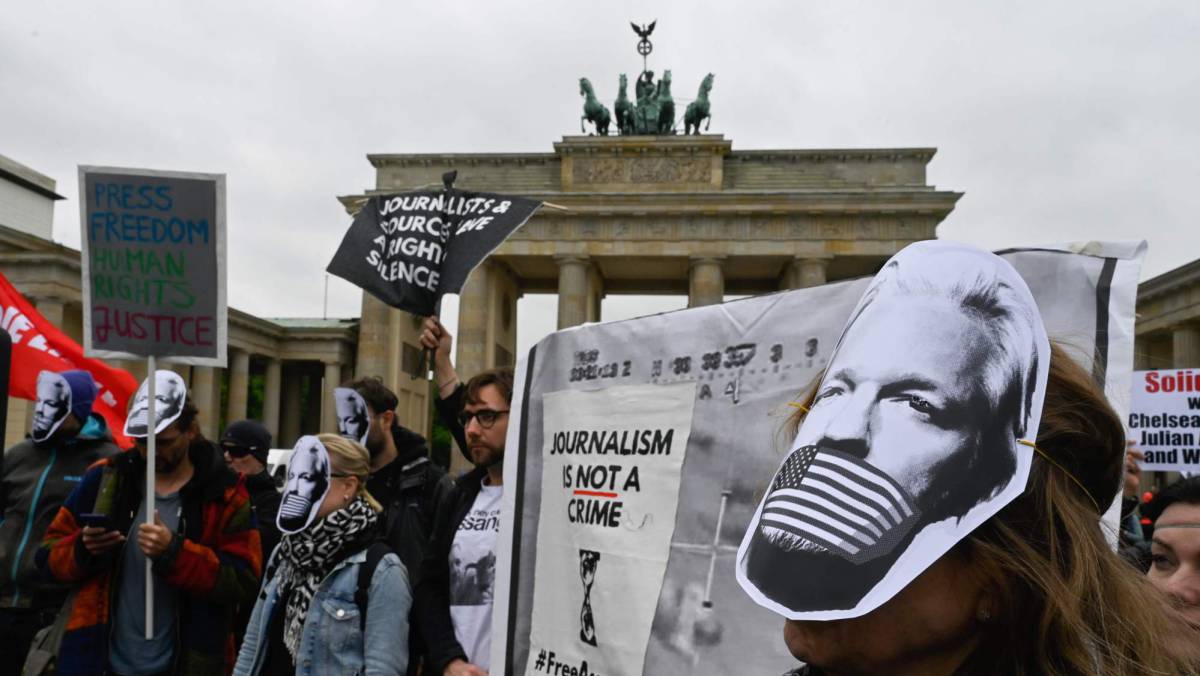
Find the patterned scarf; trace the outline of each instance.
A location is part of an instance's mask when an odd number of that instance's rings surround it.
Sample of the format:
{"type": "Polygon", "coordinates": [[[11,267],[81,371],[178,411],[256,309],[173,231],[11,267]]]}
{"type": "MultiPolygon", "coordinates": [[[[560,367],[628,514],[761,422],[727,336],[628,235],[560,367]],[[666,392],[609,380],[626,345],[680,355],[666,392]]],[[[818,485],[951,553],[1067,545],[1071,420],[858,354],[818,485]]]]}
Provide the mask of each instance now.
{"type": "Polygon", "coordinates": [[[276,574],[279,578],[279,593],[287,595],[283,640],[294,661],[299,649],[304,622],[313,596],[318,586],[335,566],[346,556],[362,549],[374,536],[379,516],[362,497],[358,497],[345,508],[331,513],[301,532],[284,535],[280,544],[276,574]]]}

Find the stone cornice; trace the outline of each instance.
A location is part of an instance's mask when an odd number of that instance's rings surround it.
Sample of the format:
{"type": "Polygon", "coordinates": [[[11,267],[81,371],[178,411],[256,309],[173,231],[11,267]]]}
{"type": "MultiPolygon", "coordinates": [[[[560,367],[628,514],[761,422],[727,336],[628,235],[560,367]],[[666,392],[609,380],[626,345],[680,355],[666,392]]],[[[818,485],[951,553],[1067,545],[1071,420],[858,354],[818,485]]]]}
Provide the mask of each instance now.
{"type": "Polygon", "coordinates": [[[1191,262],[1156,276],[1139,284],[1137,300],[1139,304],[1183,289],[1194,284],[1200,283],[1200,259],[1191,262]]]}
{"type": "MultiPolygon", "coordinates": [[[[534,217],[561,217],[600,216],[640,217],[702,214],[734,216],[760,215],[813,214],[949,214],[964,193],[926,188],[885,187],[848,190],[815,189],[811,190],[780,190],[740,191],[728,190],[717,193],[679,192],[611,193],[557,192],[523,193],[523,197],[550,202],[566,207],[566,211],[541,209],[534,217]]],[[[349,213],[355,214],[369,196],[394,192],[387,190],[370,190],[363,194],[337,197],[349,213]]]]}
{"type": "Polygon", "coordinates": [[[689,154],[719,152],[731,161],[794,162],[822,163],[833,162],[863,162],[913,160],[928,163],[937,153],[936,147],[880,148],[782,149],[753,149],[731,150],[731,142],[718,135],[684,136],[667,137],[565,137],[563,141],[555,143],[556,153],[410,153],[368,154],[367,159],[375,169],[388,167],[493,166],[523,166],[527,164],[543,164],[559,160],[563,153],[574,154],[581,152],[599,155],[630,153],[652,153],[689,154]]]}
{"type": "Polygon", "coordinates": [[[831,162],[872,162],[877,161],[894,162],[902,160],[917,160],[927,164],[935,156],[937,149],[932,147],[924,148],[914,148],[842,149],[788,149],[740,150],[731,152],[727,158],[731,161],[754,161],[769,162],[776,161],[822,163],[831,162]]]}
{"type": "Polygon", "coordinates": [[[543,164],[559,159],[555,153],[437,153],[433,154],[370,154],[366,157],[374,168],[397,167],[447,167],[493,165],[497,166],[504,165],[524,166],[528,164],[543,164]]]}
{"type": "Polygon", "coordinates": [[[18,252],[0,252],[0,266],[11,265],[31,265],[62,266],[77,273],[81,272],[80,254],[76,251],[68,250],[64,252],[40,251],[18,252]]]}

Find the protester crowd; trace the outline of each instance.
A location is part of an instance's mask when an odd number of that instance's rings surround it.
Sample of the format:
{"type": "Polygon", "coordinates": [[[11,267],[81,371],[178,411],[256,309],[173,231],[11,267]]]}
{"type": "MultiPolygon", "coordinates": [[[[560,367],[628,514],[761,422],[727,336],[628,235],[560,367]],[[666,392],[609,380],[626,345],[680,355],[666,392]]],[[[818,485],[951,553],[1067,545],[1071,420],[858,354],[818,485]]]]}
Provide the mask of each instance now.
{"type": "MultiPolygon", "coordinates": [[[[488,370],[461,383],[450,360],[451,335],[432,317],[424,322],[420,341],[433,352],[438,416],[475,469],[454,478],[430,461],[427,441],[397,420],[397,396],[377,378],[359,378],[338,388],[349,404],[336,429],[297,442],[282,495],[266,470],[271,433],[255,421],[233,421],[216,442],[204,438],[197,420],[213,412],[197,410],[178,374],[154,373],[162,402],[134,401],[125,431],[135,445],[121,451],[92,406],[97,388],[85,370],[48,375],[41,384],[30,437],[4,452],[0,486],[0,673],[113,674],[435,674],[473,676],[488,674],[505,445],[514,383],[511,368],[488,370]],[[154,510],[147,521],[146,456],[149,438],[154,437],[154,510]],[[159,420],[152,430],[139,406],[154,407],[159,420]]],[[[1019,496],[965,537],[885,603],[860,617],[832,621],[786,620],[783,639],[802,665],[795,673],[1200,674],[1200,478],[1186,479],[1162,491],[1141,510],[1151,525],[1142,530],[1137,504],[1136,449],[1128,449],[1121,422],[1085,370],[1054,346],[1029,478],[1019,496]],[[1120,489],[1127,498],[1120,556],[1107,539],[1100,520],[1120,489]]],[[[814,391],[797,405],[796,427],[827,394],[814,391]]]]}

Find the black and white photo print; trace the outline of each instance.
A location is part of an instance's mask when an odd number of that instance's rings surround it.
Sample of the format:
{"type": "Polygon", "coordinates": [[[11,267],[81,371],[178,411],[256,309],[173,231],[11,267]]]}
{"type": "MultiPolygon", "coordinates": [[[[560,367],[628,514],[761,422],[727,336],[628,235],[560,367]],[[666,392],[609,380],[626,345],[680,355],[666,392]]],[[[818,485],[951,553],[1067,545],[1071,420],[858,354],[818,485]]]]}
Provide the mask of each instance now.
{"type": "Polygon", "coordinates": [[[366,402],[358,392],[351,388],[338,387],[334,389],[334,398],[338,432],[341,436],[354,440],[365,445],[369,433],[370,423],[370,413],[366,402]]]}
{"type": "Polygon", "coordinates": [[[835,619],[860,616],[880,606],[981,523],[1022,492],[1028,475],[1032,450],[1018,441],[1035,439],[1049,363],[1049,345],[1038,309],[1025,283],[1008,262],[991,253],[941,240],[911,245],[889,260],[867,289],[849,319],[785,459],[766,492],[738,549],[737,581],[756,602],[791,619],[835,619]]]}
{"type": "Polygon", "coordinates": [[[59,373],[43,370],[38,375],[36,387],[37,400],[35,405],[31,431],[31,436],[34,441],[39,443],[47,440],[57,431],[71,411],[72,397],[70,386],[66,379],[59,373]]]}
{"type": "Polygon", "coordinates": [[[277,526],[283,533],[297,533],[313,522],[330,487],[331,463],[328,451],[316,436],[307,435],[300,438],[295,445],[287,470],[287,475],[277,517],[277,526]]]}
{"type": "MultiPolygon", "coordinates": [[[[160,433],[180,416],[186,401],[187,389],[182,377],[173,371],[160,369],[155,372],[155,426],[154,435],[160,433]]],[[[149,383],[148,378],[142,382],[133,399],[129,414],[126,420],[124,431],[127,437],[144,438],[148,437],[149,383]]]]}

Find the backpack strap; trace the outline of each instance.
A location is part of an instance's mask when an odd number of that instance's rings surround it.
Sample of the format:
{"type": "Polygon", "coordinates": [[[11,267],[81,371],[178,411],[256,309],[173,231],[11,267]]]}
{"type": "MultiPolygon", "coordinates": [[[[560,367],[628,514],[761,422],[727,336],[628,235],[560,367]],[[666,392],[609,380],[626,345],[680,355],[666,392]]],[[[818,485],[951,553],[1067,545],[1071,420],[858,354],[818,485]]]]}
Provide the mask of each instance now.
{"type": "Polygon", "coordinates": [[[370,585],[375,571],[382,558],[393,550],[385,542],[376,540],[367,547],[366,559],[359,567],[356,590],[354,596],[354,601],[359,610],[360,629],[364,634],[364,640],[369,599],[368,597],[370,585]]]}

